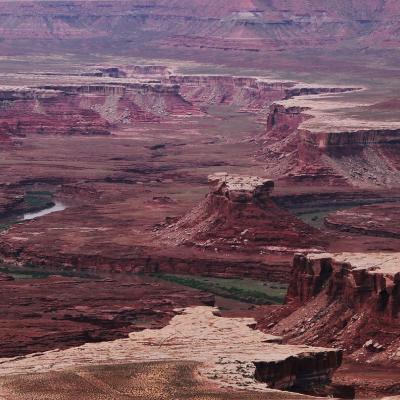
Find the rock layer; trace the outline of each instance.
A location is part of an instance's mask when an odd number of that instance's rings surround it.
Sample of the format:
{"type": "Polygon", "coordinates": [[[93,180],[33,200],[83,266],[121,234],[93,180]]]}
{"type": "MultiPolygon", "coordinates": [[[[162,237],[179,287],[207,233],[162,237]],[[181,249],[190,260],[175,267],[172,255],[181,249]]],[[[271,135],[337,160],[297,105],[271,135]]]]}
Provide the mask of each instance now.
{"type": "Polygon", "coordinates": [[[193,106],[179,95],[179,87],[175,85],[155,83],[130,83],[120,84],[103,82],[95,83],[91,82],[85,85],[50,85],[29,89],[12,89],[0,91],[0,133],[9,136],[24,136],[28,134],[99,135],[109,135],[114,126],[132,124],[136,122],[152,122],[171,114],[185,114],[195,112],[193,106]]]}
{"type": "Polygon", "coordinates": [[[398,253],[343,253],[341,254],[325,254],[297,255],[294,259],[292,280],[287,297],[288,304],[297,309],[289,317],[284,318],[272,331],[285,334],[290,341],[324,344],[333,343],[345,349],[354,359],[386,364],[400,363],[399,319],[400,303],[400,276],[399,263],[400,257],[398,253]]]}
{"type": "Polygon", "coordinates": [[[248,176],[230,175],[226,173],[220,173],[209,176],[210,192],[199,205],[175,223],[166,227],[160,234],[163,239],[180,245],[200,247],[217,251],[227,249],[247,252],[262,251],[267,252],[269,246],[296,248],[322,244],[323,241],[319,232],[304,223],[285,210],[276,205],[271,196],[274,185],[272,180],[248,176]]]}
{"type": "Polygon", "coordinates": [[[340,231],[357,233],[372,236],[378,236],[396,238],[400,238],[399,219],[400,221],[400,205],[397,203],[392,203],[388,204],[367,205],[339,211],[329,214],[325,219],[325,225],[330,228],[340,231]]]}
{"type": "Polygon", "coordinates": [[[147,330],[137,333],[132,333],[129,338],[106,343],[90,344],[62,351],[54,351],[17,359],[0,359],[3,377],[8,375],[35,372],[61,371],[71,366],[80,366],[97,364],[178,360],[196,361],[202,363],[200,373],[204,376],[226,386],[266,391],[270,388],[289,389],[295,386],[307,388],[314,385],[324,385],[330,382],[334,370],[340,366],[342,356],[340,350],[302,346],[279,345],[280,338],[268,335],[251,328],[255,321],[247,318],[237,319],[219,317],[215,315],[216,309],[208,307],[197,307],[184,310],[181,315],[175,316],[168,326],[160,330],[147,330]]]}
{"type": "Polygon", "coordinates": [[[342,42],[353,48],[361,48],[367,45],[372,46],[395,47],[399,43],[398,24],[399,7],[397,1],[371,0],[363,2],[339,0],[286,1],[283,6],[281,1],[239,0],[232,1],[224,0],[216,4],[212,0],[171,2],[164,0],[157,0],[150,3],[139,0],[114,2],[97,1],[88,2],[76,1],[51,4],[28,1],[18,2],[4,2],[1,9],[1,34],[3,38],[2,49],[12,52],[46,49],[68,49],[74,46],[75,51],[85,52],[92,45],[95,51],[118,50],[117,44],[123,42],[128,49],[149,43],[153,47],[182,48],[189,47],[197,50],[212,49],[253,52],[281,49],[285,47],[292,48],[338,47],[342,42]],[[32,41],[32,32],[36,33],[36,40],[32,41]]]}
{"type": "Polygon", "coordinates": [[[285,174],[287,181],[299,184],[318,185],[323,182],[341,186],[351,185],[360,186],[388,186],[393,187],[400,182],[400,161],[398,155],[398,147],[400,135],[400,130],[393,123],[393,129],[378,128],[372,129],[367,127],[352,131],[335,131],[331,132],[304,127],[303,123],[314,116],[307,114],[309,108],[293,102],[289,103],[271,104],[266,133],[261,138],[262,149],[259,154],[266,160],[268,171],[274,174],[285,174]]]}

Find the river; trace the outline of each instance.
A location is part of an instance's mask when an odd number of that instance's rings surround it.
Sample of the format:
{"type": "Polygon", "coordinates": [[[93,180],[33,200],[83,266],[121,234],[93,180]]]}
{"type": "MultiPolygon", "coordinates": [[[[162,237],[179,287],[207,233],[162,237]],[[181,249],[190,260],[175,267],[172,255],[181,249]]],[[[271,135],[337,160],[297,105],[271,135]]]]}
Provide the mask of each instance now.
{"type": "Polygon", "coordinates": [[[59,201],[55,201],[54,205],[48,208],[36,212],[26,213],[23,215],[22,220],[30,220],[50,214],[56,212],[65,210],[67,207],[66,205],[59,201]]]}

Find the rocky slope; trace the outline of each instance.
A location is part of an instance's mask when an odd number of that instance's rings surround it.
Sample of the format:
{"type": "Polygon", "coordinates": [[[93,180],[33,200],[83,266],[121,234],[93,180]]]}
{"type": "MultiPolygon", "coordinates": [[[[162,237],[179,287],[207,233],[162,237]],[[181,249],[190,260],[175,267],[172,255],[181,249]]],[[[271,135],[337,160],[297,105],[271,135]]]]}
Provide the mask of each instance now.
{"type": "Polygon", "coordinates": [[[239,111],[256,112],[259,117],[264,117],[268,110],[269,105],[277,100],[283,99],[291,93],[292,82],[287,82],[271,81],[249,77],[242,77],[202,75],[178,75],[167,78],[170,83],[180,85],[180,92],[183,97],[192,103],[200,106],[207,107],[214,105],[225,105],[237,107],[239,111]]]}
{"type": "Polygon", "coordinates": [[[286,340],[293,343],[333,344],[345,350],[345,354],[354,360],[387,365],[398,365],[400,361],[399,343],[399,318],[400,302],[399,257],[398,253],[344,253],[340,254],[312,254],[307,256],[297,255],[294,259],[292,280],[287,297],[288,304],[296,310],[287,317],[282,319],[271,331],[285,335],[286,340]]]}

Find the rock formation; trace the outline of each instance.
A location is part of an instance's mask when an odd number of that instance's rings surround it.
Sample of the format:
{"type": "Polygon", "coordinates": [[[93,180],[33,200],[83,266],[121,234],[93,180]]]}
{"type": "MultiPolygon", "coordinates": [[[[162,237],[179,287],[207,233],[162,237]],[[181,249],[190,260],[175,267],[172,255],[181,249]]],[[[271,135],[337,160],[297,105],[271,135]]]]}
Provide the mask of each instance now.
{"type": "Polygon", "coordinates": [[[226,75],[192,75],[171,75],[166,81],[179,85],[181,95],[190,102],[199,106],[208,107],[211,105],[225,105],[238,107],[240,111],[255,112],[259,113],[259,117],[265,117],[271,102],[285,98],[290,93],[290,89],[294,84],[291,82],[286,82],[272,81],[265,79],[249,77],[234,77],[226,75]]]}
{"type": "MultiPolygon", "coordinates": [[[[95,192],[91,194],[92,186],[86,186],[81,196],[78,184],[73,192],[70,184],[66,186],[63,195],[83,197],[92,207],[75,207],[28,223],[16,225],[1,234],[0,250],[2,259],[6,262],[15,262],[25,265],[31,264],[53,268],[102,270],[107,271],[184,273],[231,277],[245,276],[280,281],[288,281],[290,268],[288,262],[295,251],[309,251],[323,248],[326,242],[322,234],[277,205],[271,196],[274,184],[271,180],[263,178],[217,173],[210,176],[210,192],[203,201],[181,218],[166,217],[166,222],[132,230],[135,219],[120,220],[117,213],[111,218],[107,215],[109,205],[93,204],[93,199],[99,199],[95,192]],[[84,229],[81,222],[83,214],[87,215],[84,229]],[[75,241],[80,241],[78,254],[75,241]],[[52,236],[51,244],[47,240],[48,234],[52,236]],[[103,243],[99,252],[99,241],[103,243]]],[[[174,202],[157,201],[153,199],[150,204],[132,203],[132,212],[143,212],[149,209],[168,210],[176,206],[174,202]]]]}
{"type": "Polygon", "coordinates": [[[0,134],[7,136],[23,136],[34,133],[38,134],[87,135],[109,135],[112,128],[118,125],[125,125],[137,122],[149,122],[156,121],[170,114],[183,114],[196,112],[192,105],[179,95],[179,87],[172,85],[162,85],[158,83],[127,83],[123,84],[105,83],[89,83],[85,85],[50,85],[29,89],[0,90],[0,134]]]}
{"type": "Polygon", "coordinates": [[[268,251],[268,247],[299,248],[323,243],[319,232],[304,223],[285,210],[276,205],[271,196],[274,185],[273,181],[265,178],[217,173],[209,176],[210,192],[200,204],[175,223],[171,224],[161,231],[163,239],[180,245],[200,247],[204,249],[252,252],[268,251]]]}
{"type": "Polygon", "coordinates": [[[272,175],[280,174],[286,175],[287,181],[297,184],[319,185],[323,182],[339,186],[353,185],[362,187],[375,186],[388,186],[393,187],[400,182],[400,163],[398,155],[398,145],[400,130],[395,123],[390,129],[368,128],[368,122],[360,121],[360,125],[367,125],[357,130],[340,130],[340,125],[332,131],[325,132],[311,127],[310,123],[315,117],[311,109],[303,104],[313,104],[310,95],[310,102],[292,99],[288,102],[279,102],[270,106],[266,133],[261,138],[262,149],[260,153],[267,163],[267,169],[272,175]]]}
{"type": "Polygon", "coordinates": [[[312,343],[321,345],[333,344],[342,348],[355,360],[365,360],[386,365],[400,363],[399,341],[400,323],[399,315],[400,307],[400,274],[399,263],[400,257],[398,253],[344,253],[340,254],[315,254],[295,256],[293,265],[292,278],[287,297],[288,304],[297,310],[278,323],[271,331],[285,334],[285,338],[291,342],[312,343]]]}

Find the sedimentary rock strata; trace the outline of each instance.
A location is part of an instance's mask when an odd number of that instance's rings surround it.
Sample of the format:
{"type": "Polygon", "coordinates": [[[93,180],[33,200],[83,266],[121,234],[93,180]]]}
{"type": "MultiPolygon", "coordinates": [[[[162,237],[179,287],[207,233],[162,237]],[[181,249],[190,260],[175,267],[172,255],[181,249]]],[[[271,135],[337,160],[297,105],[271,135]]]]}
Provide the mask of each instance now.
{"type": "MultiPolygon", "coordinates": [[[[365,113],[350,118],[345,116],[360,109],[367,109],[374,106],[351,102],[346,102],[345,98],[332,96],[335,90],[311,88],[309,92],[291,88],[295,95],[271,105],[266,132],[262,138],[263,150],[259,153],[265,156],[271,174],[275,171],[288,175],[288,179],[297,183],[317,184],[322,181],[337,185],[348,185],[366,187],[377,186],[396,187],[399,182],[399,167],[398,146],[400,131],[398,120],[381,118],[378,112],[373,120],[365,113]],[[336,109],[341,109],[344,116],[335,113],[336,109]]],[[[338,88],[336,92],[357,92],[357,88],[338,88]]]]}
{"type": "Polygon", "coordinates": [[[347,129],[341,125],[342,121],[332,118],[331,128],[325,132],[314,119],[323,120],[328,118],[328,110],[318,111],[312,96],[306,100],[294,99],[274,104],[270,107],[266,133],[261,137],[263,148],[260,153],[266,160],[269,171],[273,174],[279,173],[287,175],[287,179],[298,184],[305,184],[314,185],[323,182],[341,186],[351,185],[362,186],[396,186],[400,180],[399,170],[398,145],[400,131],[397,123],[391,123],[386,129],[383,122],[381,129],[378,122],[351,120],[356,125],[347,129]],[[357,122],[362,127],[356,128],[357,122]]]}
{"type": "Polygon", "coordinates": [[[136,0],[116,3],[99,1],[87,3],[76,1],[67,3],[61,2],[54,6],[29,1],[7,4],[2,7],[1,34],[4,39],[3,50],[8,52],[40,50],[60,48],[84,52],[92,45],[97,52],[107,47],[117,52],[119,44],[123,43],[129,49],[141,48],[147,41],[151,48],[183,49],[189,47],[192,51],[219,50],[252,53],[264,50],[275,51],[286,47],[290,49],[322,47],[336,48],[342,41],[357,49],[365,46],[393,48],[398,44],[398,21],[393,17],[399,14],[398,2],[393,1],[373,0],[360,7],[358,3],[341,0],[334,3],[326,0],[316,2],[290,1],[283,4],[276,0],[267,3],[256,0],[221,1],[218,5],[211,1],[183,1],[179,5],[162,0],[149,4],[136,0]],[[19,48],[12,50],[11,45],[16,42],[19,48]],[[32,32],[36,33],[37,39],[32,41],[32,32]],[[135,23],[134,34],[130,28],[135,23]]]}
{"type": "Polygon", "coordinates": [[[359,233],[364,235],[400,238],[400,230],[399,226],[400,214],[400,207],[398,203],[389,203],[385,204],[367,205],[339,211],[329,214],[325,219],[325,225],[330,228],[340,231],[347,232],[359,233]]]}
{"type": "Polygon", "coordinates": [[[147,83],[114,84],[105,82],[82,85],[49,85],[37,88],[27,89],[9,89],[0,91],[0,133],[9,136],[24,136],[28,134],[99,135],[109,135],[113,127],[117,125],[125,125],[137,122],[147,122],[159,120],[162,116],[195,112],[194,108],[180,96],[178,86],[147,83]]]}
{"type": "Polygon", "coordinates": [[[227,249],[247,252],[262,251],[268,251],[268,246],[276,246],[296,248],[313,244],[323,243],[318,232],[302,222],[285,210],[277,206],[272,199],[271,195],[274,185],[272,180],[248,176],[230,175],[226,173],[217,173],[209,177],[210,187],[210,192],[200,204],[177,222],[165,228],[161,234],[164,239],[181,245],[202,247],[209,250],[227,249]]]}
{"type": "Polygon", "coordinates": [[[220,105],[233,106],[238,107],[240,111],[251,111],[265,114],[268,110],[268,106],[275,101],[282,99],[288,96],[290,92],[290,88],[294,85],[292,82],[282,82],[265,79],[249,77],[216,76],[198,75],[191,76],[181,75],[168,76],[168,82],[179,85],[182,96],[191,102],[200,106],[220,105]]]}
{"type": "Polygon", "coordinates": [[[99,72],[87,72],[79,76],[69,75],[48,77],[43,74],[36,80],[42,80],[44,84],[32,87],[3,87],[0,91],[0,133],[4,139],[4,144],[8,143],[12,137],[23,137],[30,134],[95,135],[108,135],[117,128],[131,126],[143,122],[157,122],[170,116],[176,117],[204,115],[200,108],[205,109],[213,105],[224,105],[238,107],[243,111],[259,113],[259,117],[265,117],[266,109],[272,102],[286,97],[294,83],[269,81],[255,78],[200,75],[195,76],[177,75],[170,75],[167,67],[155,66],[126,66],[118,67],[99,68],[99,72]],[[46,78],[55,84],[46,83],[46,78]]]}
{"type": "Polygon", "coordinates": [[[287,299],[289,304],[298,309],[274,327],[273,332],[284,333],[289,341],[325,344],[332,343],[344,349],[354,359],[386,364],[396,364],[400,363],[399,320],[400,300],[399,253],[343,253],[341,254],[311,254],[307,256],[298,255],[294,258],[292,283],[289,288],[287,299]]]}
{"type": "Polygon", "coordinates": [[[290,389],[294,387],[306,389],[315,385],[324,385],[330,382],[333,373],[341,364],[341,351],[333,349],[278,344],[281,338],[265,334],[252,328],[256,321],[248,318],[234,319],[215,316],[217,310],[209,307],[195,307],[184,310],[181,315],[175,316],[168,326],[160,330],[147,330],[130,334],[129,338],[95,344],[88,344],[62,351],[54,351],[16,359],[0,359],[0,363],[3,377],[14,374],[35,373],[54,371],[61,371],[67,368],[95,364],[180,360],[195,361],[202,363],[200,370],[201,375],[221,385],[233,387],[266,391],[270,388],[281,389],[290,389]]]}

